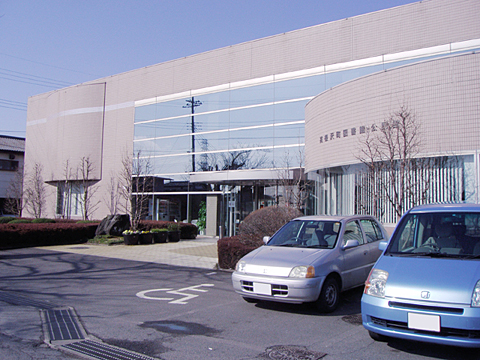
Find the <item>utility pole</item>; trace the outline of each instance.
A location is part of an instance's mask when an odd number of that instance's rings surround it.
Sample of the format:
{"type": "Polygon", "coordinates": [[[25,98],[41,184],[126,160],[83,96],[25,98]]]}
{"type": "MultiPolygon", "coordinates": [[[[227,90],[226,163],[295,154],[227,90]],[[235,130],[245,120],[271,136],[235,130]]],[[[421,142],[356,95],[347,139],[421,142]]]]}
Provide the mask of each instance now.
{"type": "Polygon", "coordinates": [[[195,100],[193,96],[191,99],[186,99],[187,105],[182,106],[184,107],[182,108],[191,108],[191,114],[192,114],[191,118],[192,138],[192,143],[191,147],[192,155],[192,172],[195,172],[195,121],[194,119],[195,107],[202,105],[202,102],[198,100],[195,100]]]}

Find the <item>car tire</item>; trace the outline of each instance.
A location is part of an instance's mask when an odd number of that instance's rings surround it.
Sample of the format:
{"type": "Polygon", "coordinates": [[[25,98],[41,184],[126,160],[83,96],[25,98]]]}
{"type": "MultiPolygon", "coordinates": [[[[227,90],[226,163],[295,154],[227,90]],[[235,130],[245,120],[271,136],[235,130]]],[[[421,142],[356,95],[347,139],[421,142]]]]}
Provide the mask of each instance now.
{"type": "Polygon", "coordinates": [[[247,297],[243,297],[244,300],[249,303],[257,303],[259,300],[253,298],[247,297]]]}
{"type": "Polygon", "coordinates": [[[369,330],[368,332],[370,337],[375,341],[384,342],[388,341],[388,337],[385,336],[371,331],[369,330]]]}
{"type": "Polygon", "coordinates": [[[334,311],[338,307],[340,295],[340,290],[338,282],[335,278],[329,276],[324,282],[318,299],[316,302],[316,306],[318,310],[325,313],[329,313],[334,311]]]}

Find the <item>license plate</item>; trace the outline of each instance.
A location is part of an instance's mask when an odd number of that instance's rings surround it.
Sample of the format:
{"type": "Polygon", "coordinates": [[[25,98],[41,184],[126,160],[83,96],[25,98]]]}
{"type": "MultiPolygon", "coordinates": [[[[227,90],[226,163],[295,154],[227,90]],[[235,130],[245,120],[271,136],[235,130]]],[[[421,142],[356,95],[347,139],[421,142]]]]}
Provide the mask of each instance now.
{"type": "Polygon", "coordinates": [[[260,283],[255,283],[254,281],[253,285],[253,289],[254,293],[264,295],[271,295],[271,286],[270,284],[260,283]]]}
{"type": "Polygon", "coordinates": [[[414,313],[408,313],[408,326],[410,329],[423,330],[425,331],[440,332],[440,316],[414,313]]]}

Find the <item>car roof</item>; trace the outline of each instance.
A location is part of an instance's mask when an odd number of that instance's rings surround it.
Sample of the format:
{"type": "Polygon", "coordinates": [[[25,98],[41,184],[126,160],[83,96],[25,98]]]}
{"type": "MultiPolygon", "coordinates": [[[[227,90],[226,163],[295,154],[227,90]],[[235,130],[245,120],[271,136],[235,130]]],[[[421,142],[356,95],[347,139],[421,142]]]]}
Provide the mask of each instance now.
{"type": "Polygon", "coordinates": [[[376,219],[372,216],[366,215],[311,215],[309,216],[304,216],[293,219],[293,221],[300,220],[321,221],[346,221],[356,219],[376,219]]]}
{"type": "Polygon", "coordinates": [[[416,206],[408,211],[410,213],[416,213],[439,212],[480,212],[480,204],[456,203],[450,204],[432,204],[416,206]]]}

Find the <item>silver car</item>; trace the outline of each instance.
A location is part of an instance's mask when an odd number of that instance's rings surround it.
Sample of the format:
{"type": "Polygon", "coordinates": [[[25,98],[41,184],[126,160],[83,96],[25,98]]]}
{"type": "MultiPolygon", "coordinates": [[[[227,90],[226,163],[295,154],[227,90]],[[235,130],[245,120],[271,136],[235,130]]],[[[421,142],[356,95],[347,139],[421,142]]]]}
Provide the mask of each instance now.
{"type": "Polygon", "coordinates": [[[236,292],[244,297],[246,301],[266,300],[291,303],[299,303],[314,302],[320,311],[327,312],[334,311],[338,305],[340,292],[352,288],[363,285],[371,269],[381,253],[378,247],[378,241],[387,239],[386,231],[374,217],[368,216],[356,215],[354,216],[308,216],[295,219],[286,224],[270,238],[264,237],[265,245],[249,253],[238,262],[232,277],[233,286],[236,292]]]}

